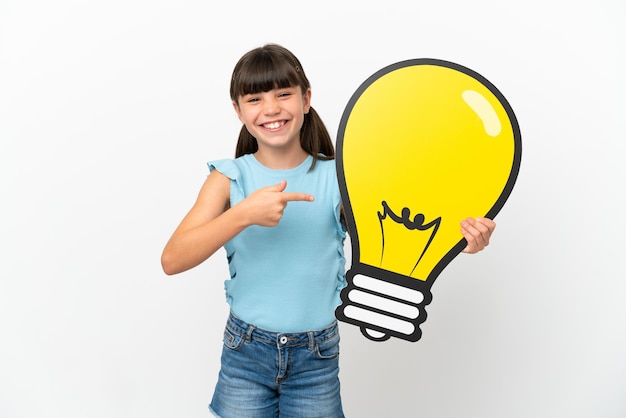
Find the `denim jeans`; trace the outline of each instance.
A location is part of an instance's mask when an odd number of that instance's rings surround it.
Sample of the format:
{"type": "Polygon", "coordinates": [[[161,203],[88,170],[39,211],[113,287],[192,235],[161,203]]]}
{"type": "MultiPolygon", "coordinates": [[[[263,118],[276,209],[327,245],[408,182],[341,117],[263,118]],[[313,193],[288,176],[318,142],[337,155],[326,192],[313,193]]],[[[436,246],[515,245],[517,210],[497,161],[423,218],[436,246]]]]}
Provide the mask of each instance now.
{"type": "Polygon", "coordinates": [[[231,313],[226,325],[219,377],[209,409],[213,414],[222,418],[263,418],[267,417],[330,418],[343,418],[338,375],[339,369],[339,334],[336,322],[324,330],[299,333],[279,333],[262,330],[239,319],[231,313]]]}

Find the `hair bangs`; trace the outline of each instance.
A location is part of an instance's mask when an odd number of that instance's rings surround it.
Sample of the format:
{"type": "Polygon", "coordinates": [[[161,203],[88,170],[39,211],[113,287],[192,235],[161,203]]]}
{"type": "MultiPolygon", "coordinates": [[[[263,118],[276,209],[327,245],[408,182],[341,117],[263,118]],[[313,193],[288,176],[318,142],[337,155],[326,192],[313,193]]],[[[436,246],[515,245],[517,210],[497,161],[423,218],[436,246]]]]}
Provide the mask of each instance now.
{"type": "Polygon", "coordinates": [[[305,78],[300,74],[302,71],[297,61],[295,62],[287,56],[282,56],[275,51],[264,49],[253,51],[251,55],[242,59],[239,66],[235,69],[232,80],[231,89],[231,99],[236,101],[240,97],[247,94],[254,94],[262,92],[266,92],[278,88],[285,88],[299,86],[305,91],[308,86],[305,78]]]}

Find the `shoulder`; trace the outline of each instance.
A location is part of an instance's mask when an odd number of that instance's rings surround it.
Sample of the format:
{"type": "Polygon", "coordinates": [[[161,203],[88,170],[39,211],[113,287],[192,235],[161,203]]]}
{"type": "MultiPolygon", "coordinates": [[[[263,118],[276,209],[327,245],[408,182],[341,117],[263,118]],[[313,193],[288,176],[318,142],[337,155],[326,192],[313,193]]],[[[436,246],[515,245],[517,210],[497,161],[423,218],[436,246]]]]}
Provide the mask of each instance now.
{"type": "Polygon", "coordinates": [[[240,178],[242,172],[249,164],[249,159],[250,153],[245,155],[234,159],[223,159],[211,161],[207,163],[210,173],[216,170],[218,171],[227,177],[232,180],[236,180],[240,178]]]}

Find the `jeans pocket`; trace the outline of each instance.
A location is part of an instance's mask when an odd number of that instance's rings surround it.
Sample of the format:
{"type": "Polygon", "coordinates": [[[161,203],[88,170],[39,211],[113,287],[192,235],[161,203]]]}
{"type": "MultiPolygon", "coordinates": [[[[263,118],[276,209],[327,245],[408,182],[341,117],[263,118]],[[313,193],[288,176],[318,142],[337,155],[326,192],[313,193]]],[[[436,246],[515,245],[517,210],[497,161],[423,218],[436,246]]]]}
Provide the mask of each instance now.
{"type": "Polygon", "coordinates": [[[329,339],[317,342],[315,346],[315,354],[318,359],[333,359],[339,357],[339,334],[335,334],[334,336],[329,339]]]}
{"type": "Polygon", "coordinates": [[[238,350],[241,346],[244,340],[243,336],[227,327],[224,332],[224,340],[223,338],[224,346],[233,350],[238,350]]]}

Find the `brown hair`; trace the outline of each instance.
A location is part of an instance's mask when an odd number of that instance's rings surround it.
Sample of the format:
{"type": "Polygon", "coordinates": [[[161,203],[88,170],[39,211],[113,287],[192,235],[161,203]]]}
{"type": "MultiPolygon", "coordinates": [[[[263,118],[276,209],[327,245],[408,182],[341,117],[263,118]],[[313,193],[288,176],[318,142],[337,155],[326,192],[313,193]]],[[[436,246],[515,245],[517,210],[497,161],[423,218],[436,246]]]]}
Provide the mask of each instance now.
{"type": "MultiPolygon", "coordinates": [[[[299,86],[304,95],[311,86],[297,57],[284,47],[274,44],[268,44],[261,47],[254,49],[243,55],[234,68],[230,88],[230,96],[233,101],[238,104],[238,99],[243,95],[269,91],[273,89],[299,86]]],[[[308,113],[304,115],[304,121],[300,133],[300,140],[302,148],[313,157],[312,170],[318,159],[329,160],[334,158],[335,151],[331,138],[325,125],[315,110],[311,107],[308,113]]],[[[249,133],[244,124],[240,132],[234,157],[256,152],[258,148],[257,140],[249,133]]]]}

